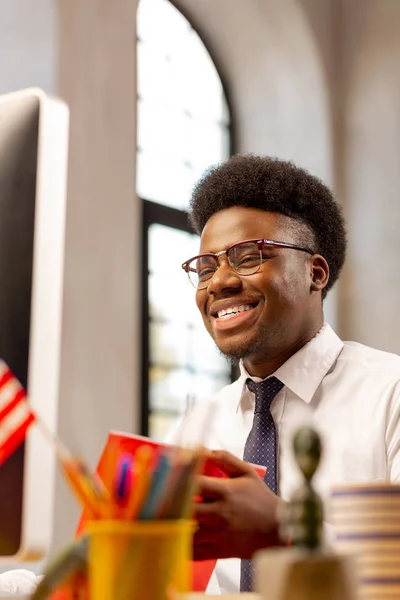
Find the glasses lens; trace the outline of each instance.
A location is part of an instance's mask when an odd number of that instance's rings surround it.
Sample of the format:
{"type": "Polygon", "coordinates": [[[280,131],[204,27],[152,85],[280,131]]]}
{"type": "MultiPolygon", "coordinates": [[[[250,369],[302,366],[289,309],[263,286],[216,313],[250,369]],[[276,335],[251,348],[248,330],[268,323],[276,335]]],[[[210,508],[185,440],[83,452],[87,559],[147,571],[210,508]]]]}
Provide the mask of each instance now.
{"type": "Polygon", "coordinates": [[[229,261],[232,267],[237,273],[245,275],[250,275],[257,272],[261,265],[261,253],[257,245],[252,242],[247,242],[233,247],[228,254],[229,261]]]}
{"type": "Polygon", "coordinates": [[[210,279],[211,279],[217,268],[217,263],[215,258],[211,256],[200,256],[189,263],[189,276],[192,283],[196,288],[200,288],[207,287],[210,279]]]}

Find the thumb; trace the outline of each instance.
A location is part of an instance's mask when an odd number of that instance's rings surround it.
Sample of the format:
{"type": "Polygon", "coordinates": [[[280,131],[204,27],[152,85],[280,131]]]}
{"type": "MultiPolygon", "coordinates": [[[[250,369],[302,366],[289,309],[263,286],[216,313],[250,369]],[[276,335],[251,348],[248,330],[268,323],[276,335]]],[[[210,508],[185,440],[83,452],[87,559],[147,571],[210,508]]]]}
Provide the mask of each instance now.
{"type": "Polygon", "coordinates": [[[237,477],[242,476],[248,474],[254,474],[254,468],[250,464],[245,462],[239,458],[228,452],[224,450],[216,450],[211,453],[211,458],[213,463],[219,467],[230,477],[237,477]]]}

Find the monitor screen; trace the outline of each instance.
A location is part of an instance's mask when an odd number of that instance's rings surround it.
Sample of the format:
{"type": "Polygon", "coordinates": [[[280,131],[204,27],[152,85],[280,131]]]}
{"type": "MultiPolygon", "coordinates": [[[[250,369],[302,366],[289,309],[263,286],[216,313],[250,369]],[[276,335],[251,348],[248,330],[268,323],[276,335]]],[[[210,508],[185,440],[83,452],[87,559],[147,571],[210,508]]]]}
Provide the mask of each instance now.
{"type": "MultiPolygon", "coordinates": [[[[48,98],[39,90],[28,90],[0,97],[0,358],[4,360],[28,392],[29,401],[51,430],[56,431],[62,304],[62,294],[68,126],[68,110],[62,102],[48,98]]],[[[33,425],[25,442],[0,468],[0,561],[34,560],[43,557],[51,542],[51,533],[55,470],[56,466],[54,452],[33,425]]]]}

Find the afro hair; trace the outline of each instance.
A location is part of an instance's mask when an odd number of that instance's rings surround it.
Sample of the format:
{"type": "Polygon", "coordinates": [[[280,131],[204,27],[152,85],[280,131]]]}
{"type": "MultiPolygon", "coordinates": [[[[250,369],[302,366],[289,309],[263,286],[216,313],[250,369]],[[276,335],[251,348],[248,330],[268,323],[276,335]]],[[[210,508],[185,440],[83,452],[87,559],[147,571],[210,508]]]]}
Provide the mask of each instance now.
{"type": "MultiPolygon", "coordinates": [[[[225,162],[209,168],[195,186],[191,197],[189,219],[196,232],[200,234],[210,217],[221,210],[236,206],[255,208],[284,215],[306,226],[311,235],[308,241],[312,243],[314,252],[322,255],[328,263],[330,270],[329,282],[323,293],[323,298],[338,279],[346,255],[346,228],[341,209],[327,186],[317,178],[290,162],[271,157],[249,154],[233,156],[225,162]]],[[[299,242],[304,242],[304,236],[299,242]]]]}

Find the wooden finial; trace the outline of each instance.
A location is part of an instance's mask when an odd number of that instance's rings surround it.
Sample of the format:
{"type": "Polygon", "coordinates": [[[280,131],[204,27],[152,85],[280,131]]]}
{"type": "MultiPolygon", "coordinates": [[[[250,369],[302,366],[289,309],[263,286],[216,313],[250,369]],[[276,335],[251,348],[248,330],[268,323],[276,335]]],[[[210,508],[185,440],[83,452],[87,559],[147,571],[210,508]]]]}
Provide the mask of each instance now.
{"type": "Polygon", "coordinates": [[[317,432],[310,427],[301,427],[294,436],[293,444],[295,459],[304,479],[302,485],[294,492],[290,501],[286,506],[283,514],[281,531],[284,538],[290,541],[292,546],[308,549],[318,549],[321,545],[323,514],[323,505],[321,499],[312,486],[312,479],[318,467],[322,450],[320,438],[317,432]]]}

